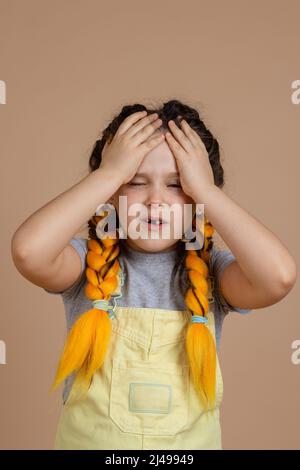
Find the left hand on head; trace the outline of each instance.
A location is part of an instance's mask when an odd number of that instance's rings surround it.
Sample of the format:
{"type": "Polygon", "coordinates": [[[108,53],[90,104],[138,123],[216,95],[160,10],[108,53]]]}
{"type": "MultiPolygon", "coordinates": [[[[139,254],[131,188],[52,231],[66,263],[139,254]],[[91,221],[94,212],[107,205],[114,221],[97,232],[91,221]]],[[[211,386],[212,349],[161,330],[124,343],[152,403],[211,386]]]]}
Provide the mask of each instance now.
{"type": "MultiPolygon", "coordinates": [[[[168,121],[169,127],[173,134],[169,133],[166,134],[166,140],[176,160],[180,176],[181,185],[184,192],[195,200],[200,194],[204,194],[206,188],[214,187],[214,177],[207,151],[203,142],[197,132],[193,130],[186,121],[182,119],[181,124],[182,131],[173,121],[168,121]]],[[[201,201],[194,201],[199,203],[201,201]]]]}

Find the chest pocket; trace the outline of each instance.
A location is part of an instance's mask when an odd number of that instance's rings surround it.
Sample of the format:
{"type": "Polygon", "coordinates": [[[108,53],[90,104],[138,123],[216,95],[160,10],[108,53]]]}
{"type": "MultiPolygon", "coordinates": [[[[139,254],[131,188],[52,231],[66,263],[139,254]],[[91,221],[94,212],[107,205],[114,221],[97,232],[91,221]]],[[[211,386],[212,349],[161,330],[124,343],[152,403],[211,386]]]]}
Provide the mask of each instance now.
{"type": "Polygon", "coordinates": [[[189,365],[183,365],[179,363],[168,362],[163,364],[151,361],[135,361],[119,359],[112,359],[112,379],[111,383],[109,416],[121,430],[125,432],[153,435],[173,435],[180,431],[186,426],[188,421],[189,373],[189,365]]]}

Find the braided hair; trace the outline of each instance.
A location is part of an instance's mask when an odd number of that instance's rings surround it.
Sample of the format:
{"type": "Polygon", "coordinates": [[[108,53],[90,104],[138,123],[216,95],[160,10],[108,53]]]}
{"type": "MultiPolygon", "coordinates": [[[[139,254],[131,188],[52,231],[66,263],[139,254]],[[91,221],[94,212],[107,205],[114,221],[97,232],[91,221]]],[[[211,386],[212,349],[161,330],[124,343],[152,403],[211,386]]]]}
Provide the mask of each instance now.
{"type": "MultiPolygon", "coordinates": [[[[107,306],[111,297],[118,286],[118,278],[121,268],[117,258],[120,252],[120,246],[118,234],[114,237],[98,238],[96,229],[97,225],[107,213],[95,215],[88,221],[89,237],[87,243],[85,296],[93,302],[93,307],[81,315],[73,325],[68,335],[57,369],[52,388],[56,388],[70,373],[76,373],[72,388],[78,392],[85,394],[89,388],[94,374],[102,366],[111,337],[113,313],[108,311],[107,306]]],[[[208,293],[209,283],[209,270],[208,265],[213,242],[214,228],[205,215],[204,220],[203,247],[197,250],[186,250],[183,263],[187,272],[189,286],[185,294],[185,303],[191,314],[191,321],[188,327],[186,338],[186,349],[194,385],[203,407],[209,409],[215,407],[216,391],[216,342],[207,325],[207,315],[209,311],[208,293]]],[[[184,118],[195,131],[199,134],[207,149],[216,185],[222,187],[224,183],[218,143],[204,124],[196,110],[175,99],[164,104],[162,108],[149,111],[158,113],[163,122],[164,128],[168,127],[167,123],[170,119],[174,120],[184,118]]],[[[123,106],[121,112],[103,132],[103,137],[96,142],[89,161],[90,172],[100,167],[102,150],[106,142],[111,140],[121,123],[128,115],[147,109],[142,105],[123,106]]],[[[196,222],[197,218],[193,217],[193,226],[197,231],[196,222]]]]}

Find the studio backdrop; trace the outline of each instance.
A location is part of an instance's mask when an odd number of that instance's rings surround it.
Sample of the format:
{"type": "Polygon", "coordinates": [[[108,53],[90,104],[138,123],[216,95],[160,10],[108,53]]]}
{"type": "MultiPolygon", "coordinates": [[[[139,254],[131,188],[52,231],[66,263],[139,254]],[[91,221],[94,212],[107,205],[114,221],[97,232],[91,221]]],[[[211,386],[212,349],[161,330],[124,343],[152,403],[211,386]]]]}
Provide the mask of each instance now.
{"type": "MultiPolygon", "coordinates": [[[[219,142],[225,182],[223,191],[277,235],[298,264],[300,253],[299,245],[300,95],[299,45],[300,41],[300,2],[296,0],[213,0],[161,1],[41,0],[0,0],[0,77],[1,227],[0,392],[0,449],[53,449],[54,436],[61,408],[61,390],[50,392],[59,353],[65,340],[66,322],[62,297],[49,295],[21,275],[14,265],[11,254],[11,239],[18,226],[34,212],[88,174],[88,160],[94,143],[111,120],[125,104],[141,103],[150,108],[175,98],[197,109],[219,142]]],[[[224,449],[300,449],[299,421],[300,417],[300,333],[299,286],[298,281],[289,294],[273,306],[252,310],[250,314],[230,313],[223,324],[220,355],[224,386],[221,420],[224,449]]],[[[219,247],[227,249],[224,241],[216,232],[215,237],[219,247]]],[[[84,225],[79,237],[88,235],[84,225]]]]}

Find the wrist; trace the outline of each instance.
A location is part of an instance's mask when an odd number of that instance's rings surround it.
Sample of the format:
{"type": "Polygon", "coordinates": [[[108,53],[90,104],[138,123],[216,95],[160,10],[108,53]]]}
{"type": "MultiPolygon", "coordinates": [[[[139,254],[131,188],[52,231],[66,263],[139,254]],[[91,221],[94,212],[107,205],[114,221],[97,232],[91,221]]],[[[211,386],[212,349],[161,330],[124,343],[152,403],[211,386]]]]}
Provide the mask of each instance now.
{"type": "Polygon", "coordinates": [[[192,197],[195,203],[202,204],[200,203],[204,204],[208,201],[211,196],[212,195],[221,190],[220,189],[219,187],[215,185],[209,185],[211,186],[203,187],[199,188],[196,193],[193,194],[192,197]]]}
{"type": "Polygon", "coordinates": [[[101,178],[105,178],[105,181],[110,181],[110,184],[114,186],[116,191],[123,183],[122,175],[120,174],[116,171],[109,169],[100,166],[95,172],[100,175],[101,178]]]}

